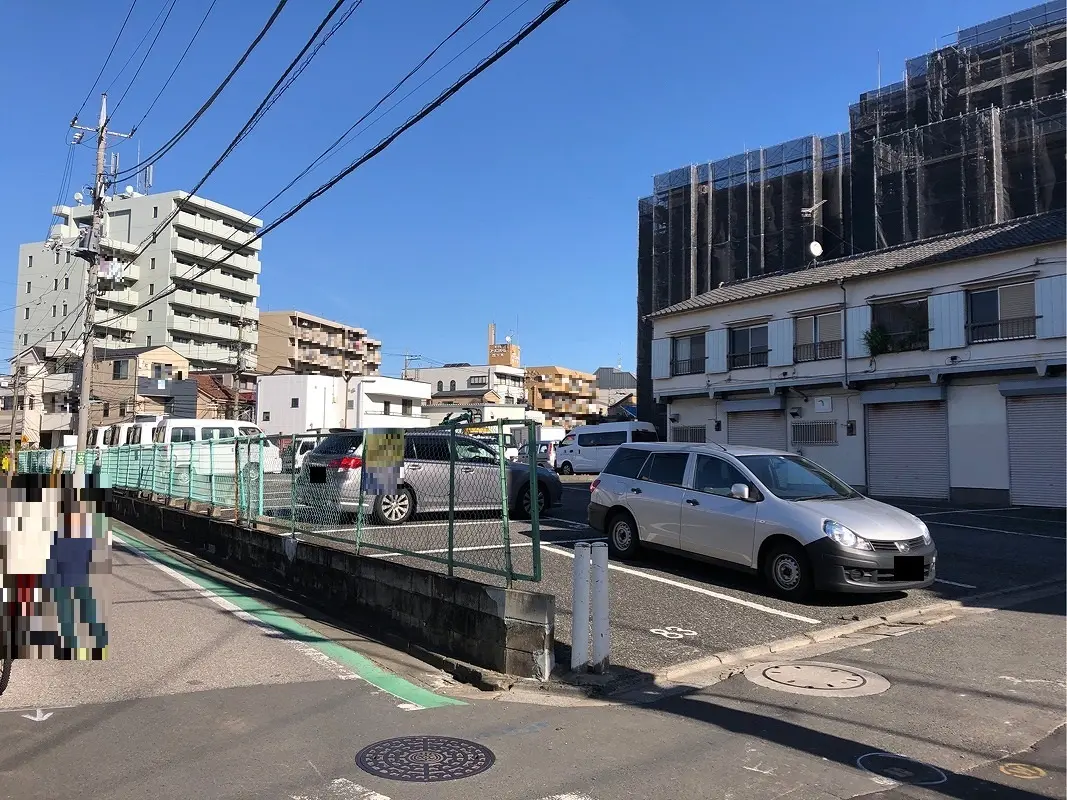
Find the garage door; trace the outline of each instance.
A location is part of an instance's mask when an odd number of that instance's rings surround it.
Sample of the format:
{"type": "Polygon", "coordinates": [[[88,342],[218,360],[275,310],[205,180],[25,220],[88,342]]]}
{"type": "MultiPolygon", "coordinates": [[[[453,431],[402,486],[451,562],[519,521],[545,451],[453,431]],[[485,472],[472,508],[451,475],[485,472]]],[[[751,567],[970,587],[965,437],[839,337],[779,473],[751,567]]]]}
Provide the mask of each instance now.
{"type": "Polygon", "coordinates": [[[1067,422],[1067,397],[1062,396],[1007,397],[1007,411],[1010,475],[1010,497],[1012,505],[1067,507],[1067,422]]]}
{"type": "Polygon", "coordinates": [[[926,402],[871,404],[866,406],[867,458],[868,493],[875,496],[909,498],[949,499],[948,426],[945,402],[926,402]]]}
{"type": "Polygon", "coordinates": [[[745,445],[782,450],[788,450],[787,431],[784,412],[774,410],[770,411],[757,411],[729,412],[727,419],[728,428],[727,432],[729,444],[745,445]]]}

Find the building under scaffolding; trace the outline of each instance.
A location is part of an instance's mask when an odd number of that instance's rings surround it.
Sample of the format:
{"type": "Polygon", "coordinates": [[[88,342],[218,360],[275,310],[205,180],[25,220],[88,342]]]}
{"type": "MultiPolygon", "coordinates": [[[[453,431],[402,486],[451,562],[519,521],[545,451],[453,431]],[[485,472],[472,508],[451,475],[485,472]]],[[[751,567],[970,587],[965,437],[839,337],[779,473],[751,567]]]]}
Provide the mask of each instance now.
{"type": "Polygon", "coordinates": [[[1057,0],[959,32],[953,44],[907,62],[902,82],[865,93],[850,109],[850,134],[803,138],[710,163],[688,166],[655,177],[652,194],[638,203],[638,403],[642,419],[663,424],[664,409],[655,409],[651,377],[651,326],[645,315],[729,282],[800,269],[812,263],[807,244],[815,238],[822,246],[825,260],[1066,207],[1067,203],[1067,124],[1067,70],[1067,1],[1057,0]]]}

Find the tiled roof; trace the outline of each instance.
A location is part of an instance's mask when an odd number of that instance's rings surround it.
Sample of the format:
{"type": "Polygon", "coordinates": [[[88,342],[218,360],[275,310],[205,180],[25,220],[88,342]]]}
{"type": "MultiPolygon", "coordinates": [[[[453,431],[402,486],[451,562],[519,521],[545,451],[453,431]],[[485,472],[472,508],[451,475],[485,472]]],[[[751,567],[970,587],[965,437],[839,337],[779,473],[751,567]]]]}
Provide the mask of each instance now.
{"type": "Polygon", "coordinates": [[[229,401],[232,399],[230,391],[218,383],[214,376],[205,374],[196,374],[192,376],[196,381],[198,390],[203,393],[209,398],[220,401],[229,401]]]}
{"type": "Polygon", "coordinates": [[[871,253],[840,259],[810,268],[788,273],[781,273],[726,285],[652,313],[648,318],[657,318],[805,288],[899,269],[922,267],[950,261],[955,261],[1064,240],[1067,226],[1067,214],[1061,210],[910,243],[871,253]]]}

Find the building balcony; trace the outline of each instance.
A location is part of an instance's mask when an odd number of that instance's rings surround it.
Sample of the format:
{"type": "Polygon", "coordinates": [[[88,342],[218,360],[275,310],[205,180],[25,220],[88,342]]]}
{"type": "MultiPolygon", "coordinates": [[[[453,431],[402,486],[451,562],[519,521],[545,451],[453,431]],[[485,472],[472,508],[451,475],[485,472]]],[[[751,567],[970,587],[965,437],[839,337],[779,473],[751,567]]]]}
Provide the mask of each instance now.
{"type": "Polygon", "coordinates": [[[137,318],[131,315],[122,315],[122,312],[117,310],[105,310],[97,308],[94,317],[94,324],[107,329],[134,332],[137,330],[137,318]]]}
{"type": "Polygon", "coordinates": [[[249,298],[258,298],[261,292],[260,287],[256,281],[251,279],[244,280],[225,275],[216,268],[194,278],[190,277],[184,278],[194,284],[223,290],[249,298]]]}
{"type": "Polygon", "coordinates": [[[766,349],[741,352],[728,354],[728,368],[732,370],[756,367],[766,367],[768,363],[769,349],[766,349]]]}
{"type": "MultiPolygon", "coordinates": [[[[167,326],[170,330],[188,333],[201,337],[221,339],[227,341],[238,339],[238,328],[213,319],[206,319],[187,317],[168,313],[167,326]]],[[[245,334],[255,333],[246,329],[245,334]]],[[[250,341],[246,336],[246,341],[250,341]]]]}
{"type": "Polygon", "coordinates": [[[205,262],[205,266],[226,258],[225,262],[218,268],[223,269],[228,268],[253,274],[259,274],[261,270],[260,262],[255,258],[235,253],[226,257],[230,250],[219,245],[206,243],[174,234],[171,238],[171,248],[173,252],[183,254],[205,262]]]}
{"type": "Polygon", "coordinates": [[[798,363],[841,358],[843,341],[838,340],[798,344],[794,346],[794,361],[798,363]]]}
{"type": "Polygon", "coordinates": [[[128,307],[132,307],[136,305],[140,302],[138,294],[128,289],[117,289],[101,292],[98,296],[98,307],[101,305],[116,305],[128,307]]]}
{"type": "Polygon", "coordinates": [[[967,339],[969,344],[974,344],[1021,339],[1031,339],[1036,338],[1036,316],[1004,319],[988,323],[972,323],[967,325],[967,339]]]}
{"type": "Polygon", "coordinates": [[[173,223],[175,227],[204,234],[221,242],[225,241],[235,247],[245,247],[255,250],[261,250],[261,240],[251,241],[256,235],[254,231],[240,230],[219,220],[210,219],[185,211],[180,211],[173,223]]]}
{"type": "Polygon", "coordinates": [[[702,374],[705,372],[706,358],[696,358],[676,360],[672,363],[672,376],[682,376],[698,374],[702,374]]]}

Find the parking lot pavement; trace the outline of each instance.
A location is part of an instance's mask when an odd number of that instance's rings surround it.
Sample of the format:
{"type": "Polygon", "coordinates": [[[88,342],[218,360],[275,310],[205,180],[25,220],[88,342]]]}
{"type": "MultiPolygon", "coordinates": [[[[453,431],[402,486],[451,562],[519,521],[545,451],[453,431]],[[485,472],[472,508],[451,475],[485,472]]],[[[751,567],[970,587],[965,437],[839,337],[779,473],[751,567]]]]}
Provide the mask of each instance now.
{"type": "MultiPolygon", "coordinates": [[[[1067,524],[1063,511],[1020,508],[973,509],[898,500],[896,504],[925,519],[938,545],[938,582],[928,589],[884,595],[822,595],[803,605],[773,598],[759,578],[661,552],[646,552],[630,563],[612,562],[609,570],[612,664],[639,672],[660,673],[672,666],[728,650],[761,644],[848,622],[916,609],[944,600],[956,600],[1064,577],[1065,531],[1067,524]]],[[[556,597],[558,655],[563,662],[569,662],[572,597],[573,544],[603,538],[585,524],[590,476],[564,476],[563,507],[551,509],[541,524],[542,581],[517,583],[516,587],[549,593],[556,597]]],[[[441,571],[445,565],[393,554],[392,547],[421,551],[425,556],[443,558],[448,548],[447,520],[436,518],[394,528],[367,527],[363,538],[379,547],[374,555],[441,571]]],[[[499,524],[465,518],[456,522],[455,555],[471,566],[498,573],[505,565],[499,524]]],[[[510,525],[512,565],[515,570],[532,575],[533,551],[529,523],[513,520],[510,525]]],[[[483,582],[503,584],[503,577],[476,569],[459,569],[454,574],[483,582]]],[[[354,540],[355,528],[340,526],[326,535],[354,540]]]]}

